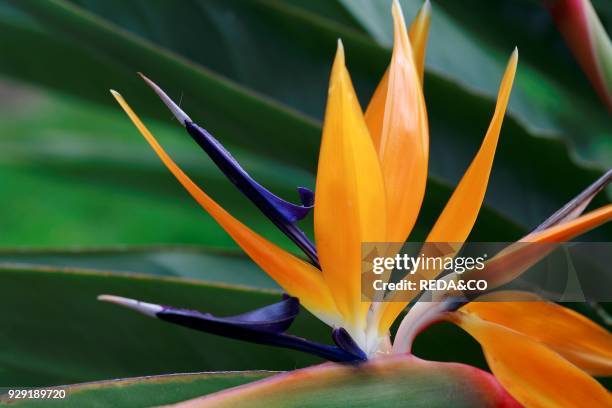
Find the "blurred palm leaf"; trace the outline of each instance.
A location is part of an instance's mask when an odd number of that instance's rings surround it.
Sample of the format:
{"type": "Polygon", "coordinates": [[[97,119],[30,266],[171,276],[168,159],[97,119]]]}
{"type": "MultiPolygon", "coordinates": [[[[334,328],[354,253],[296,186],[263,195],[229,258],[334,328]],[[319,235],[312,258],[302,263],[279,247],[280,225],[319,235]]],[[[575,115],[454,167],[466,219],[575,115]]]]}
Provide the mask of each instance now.
{"type": "MultiPolygon", "coordinates": [[[[130,100],[150,101],[137,109],[156,117],[168,117],[132,73],[143,69],[175,95],[182,95],[185,108],[222,140],[312,171],[315,167],[319,133],[318,121],[323,107],[326,79],[335,38],[343,37],[348,51],[349,66],[362,95],[368,95],[388,61],[389,52],[358,31],[295,5],[271,1],[227,2],[181,2],[179,6],[171,2],[131,2],[127,10],[115,2],[78,2],[81,6],[60,0],[47,2],[23,1],[15,4],[49,34],[45,38],[62,39],[85,60],[102,59],[111,69],[101,66],[87,73],[90,92],[86,96],[111,103],[102,90],[112,86],[121,89],[130,100]],[[171,30],[177,21],[181,21],[181,29],[171,30]],[[116,78],[107,72],[120,72],[116,78]]],[[[599,174],[598,170],[585,168],[575,163],[563,142],[534,135],[527,130],[538,125],[523,126],[524,118],[515,114],[505,125],[487,204],[522,229],[535,224],[599,174]]],[[[432,133],[431,183],[447,193],[464,169],[478,146],[492,110],[491,99],[472,93],[485,87],[489,95],[495,92],[499,71],[492,61],[478,88],[465,88],[466,77],[458,73],[453,76],[432,73],[425,79],[432,133]]],[[[54,85],[66,92],[84,92],[71,78],[84,76],[75,54],[54,69],[54,85]]],[[[481,68],[483,62],[476,58],[461,58],[475,67],[481,68]]],[[[485,53],[471,43],[470,48],[482,58],[485,53]]],[[[514,105],[522,106],[523,94],[519,92],[514,105]]],[[[600,129],[604,144],[609,128],[600,129]]],[[[507,51],[495,53],[497,59],[506,58],[507,51]]],[[[495,239],[511,239],[519,236],[509,234],[495,239]]],[[[547,97],[549,91],[543,90],[538,97],[547,97]]],[[[33,47],[47,47],[37,41],[33,47]]],[[[518,110],[534,111],[530,106],[518,110]]],[[[595,114],[603,109],[595,106],[595,114]]]]}
{"type": "MultiPolygon", "coordinates": [[[[157,406],[164,404],[176,403],[184,400],[215,392],[261,379],[271,375],[271,372],[259,371],[243,371],[241,372],[178,374],[141,377],[78,384],[61,387],[69,397],[65,399],[19,400],[10,402],[12,406],[22,408],[50,407],[75,408],[86,406],[93,408],[110,406],[132,408],[157,406]]],[[[0,405],[4,402],[0,395],[0,405]]]]}
{"type": "Polygon", "coordinates": [[[23,268],[32,266],[71,269],[94,272],[112,272],[116,274],[144,274],[162,277],[172,277],[231,284],[254,289],[267,289],[280,291],[278,285],[255,264],[240,251],[221,250],[191,246],[129,246],[117,247],[67,249],[38,249],[0,250],[0,264],[18,266],[23,268]]]}

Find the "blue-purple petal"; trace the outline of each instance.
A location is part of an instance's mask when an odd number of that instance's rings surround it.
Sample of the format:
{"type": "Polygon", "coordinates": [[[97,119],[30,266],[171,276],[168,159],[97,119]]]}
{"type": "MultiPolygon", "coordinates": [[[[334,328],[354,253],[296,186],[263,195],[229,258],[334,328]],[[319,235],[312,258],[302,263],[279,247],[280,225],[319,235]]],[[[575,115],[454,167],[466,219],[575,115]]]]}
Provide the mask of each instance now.
{"type": "Polygon", "coordinates": [[[294,224],[306,216],[313,207],[314,195],[311,190],[299,186],[298,191],[302,205],[293,204],[275,195],[258,183],[246,172],[221,143],[214,138],[209,132],[192,122],[186,121],[185,126],[188,132],[196,142],[208,155],[219,168],[238,189],[244,194],[282,231],[299,246],[315,265],[319,266],[315,247],[305,234],[294,224]]]}
{"type": "Polygon", "coordinates": [[[156,313],[156,317],[162,320],[208,333],[250,342],[276,346],[300,351],[315,355],[328,360],[338,362],[356,362],[366,360],[366,356],[354,343],[345,331],[339,335],[341,339],[338,346],[334,346],[317,343],[303,338],[285,333],[299,312],[299,301],[292,297],[286,297],[280,302],[239,315],[228,317],[217,317],[209,313],[204,313],[194,310],[182,309],[166,306],[160,312],[156,313]]]}
{"type": "Polygon", "coordinates": [[[332,333],[332,338],[334,342],[337,346],[350,353],[358,357],[362,360],[366,360],[367,359],[366,355],[355,342],[347,331],[343,328],[335,328],[332,333]]]}

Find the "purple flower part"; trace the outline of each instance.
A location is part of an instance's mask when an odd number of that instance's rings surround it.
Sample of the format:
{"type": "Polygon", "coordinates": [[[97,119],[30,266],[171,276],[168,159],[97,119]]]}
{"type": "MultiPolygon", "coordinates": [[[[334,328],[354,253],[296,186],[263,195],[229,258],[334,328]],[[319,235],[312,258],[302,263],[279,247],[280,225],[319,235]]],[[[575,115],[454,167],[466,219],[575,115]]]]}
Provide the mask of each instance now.
{"type": "Polygon", "coordinates": [[[187,114],[156,84],[141,73],[139,73],[143,79],[153,90],[170,110],[181,125],[185,126],[188,132],[200,146],[229,179],[280,229],[301,248],[314,264],[319,267],[318,259],[315,247],[305,234],[294,223],[305,217],[309,211],[313,208],[314,198],[313,192],[303,187],[297,188],[303,205],[295,205],[276,196],[255,181],[217,140],[205,130],[195,124],[187,114]]]}
{"type": "Polygon", "coordinates": [[[227,322],[232,322],[239,325],[257,330],[272,332],[284,332],[289,328],[300,311],[300,304],[297,298],[284,295],[282,301],[274,304],[270,305],[248,312],[242,314],[224,318],[217,318],[209,313],[204,313],[196,312],[207,317],[212,320],[227,322]]]}
{"type": "Polygon", "coordinates": [[[552,215],[531,232],[532,234],[557,225],[561,223],[570,221],[580,216],[595,196],[605,189],[612,181],[612,169],[610,169],[603,175],[552,215]]]}
{"type": "Polygon", "coordinates": [[[297,190],[300,196],[300,200],[304,206],[311,208],[313,208],[314,204],[314,192],[311,190],[307,188],[303,187],[298,187],[297,190]]]}
{"type": "Polygon", "coordinates": [[[298,299],[293,297],[286,297],[283,301],[246,313],[229,317],[217,317],[209,313],[204,313],[194,310],[182,309],[166,306],[154,315],[162,320],[208,333],[259,344],[271,345],[300,351],[315,355],[334,362],[353,362],[365,360],[365,355],[357,346],[358,353],[338,347],[313,342],[303,338],[285,333],[299,312],[300,308],[298,299]]]}
{"type": "Polygon", "coordinates": [[[335,328],[332,333],[332,338],[334,342],[337,346],[350,353],[356,356],[360,357],[360,360],[366,360],[367,357],[364,351],[360,349],[347,331],[343,328],[335,328]]]}
{"type": "Polygon", "coordinates": [[[304,218],[313,207],[314,199],[314,192],[304,187],[299,187],[298,191],[302,205],[293,204],[275,195],[255,181],[240,165],[226,149],[208,132],[193,122],[187,120],[184,125],[189,133],[196,142],[208,155],[219,168],[238,189],[244,194],[284,233],[304,252],[317,267],[319,266],[318,257],[314,245],[295,223],[304,218]]]}

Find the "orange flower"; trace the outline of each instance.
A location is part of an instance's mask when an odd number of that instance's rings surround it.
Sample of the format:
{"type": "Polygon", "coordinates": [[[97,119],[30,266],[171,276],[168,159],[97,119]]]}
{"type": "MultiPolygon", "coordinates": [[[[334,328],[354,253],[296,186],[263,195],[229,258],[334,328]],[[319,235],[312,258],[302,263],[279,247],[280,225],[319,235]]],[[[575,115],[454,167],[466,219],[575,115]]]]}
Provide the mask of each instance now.
{"type": "MultiPolygon", "coordinates": [[[[392,8],[394,27],[394,46],[391,61],[364,114],[356,96],[345,62],[344,48],[340,40],[331,73],[323,130],[314,204],[314,218],[317,265],[313,256],[310,263],[278,247],[247,227],[222,208],[188,177],[167,154],[121,96],[113,90],[113,95],[164,163],[191,195],[227,232],[245,252],[289,294],[298,298],[307,309],[331,327],[345,329],[356,344],[370,358],[390,352],[389,329],[409,302],[367,302],[361,300],[361,243],[366,242],[404,242],[408,237],[418,216],[425,191],[429,152],[428,120],[422,88],[423,69],[431,7],[426,3],[410,28],[406,28],[399,4],[396,0],[392,8]]],[[[611,375],[612,371],[612,339],[608,332],[582,317],[558,305],[534,299],[528,302],[471,303],[451,312],[440,303],[418,304],[410,310],[395,339],[394,353],[408,353],[414,337],[426,322],[447,319],[461,326],[480,342],[492,372],[515,399],[528,406],[611,406],[609,393],[587,373],[611,375]],[[554,326],[544,331],[535,322],[548,321],[554,326]]],[[[514,49],[502,79],[493,116],[481,146],[429,234],[427,242],[465,242],[473,227],[484,198],[495,153],[518,62],[518,52],[514,49]]],[[[583,215],[576,211],[547,228],[525,237],[525,242],[558,242],[570,239],[612,219],[612,204],[583,215]]],[[[489,262],[486,272],[505,270],[509,275],[520,273],[527,265],[516,262],[522,251],[510,249],[489,262]]],[[[183,125],[189,126],[190,120],[156,85],[152,84],[183,125]]],[[[452,257],[461,248],[453,248],[452,257]]]]}

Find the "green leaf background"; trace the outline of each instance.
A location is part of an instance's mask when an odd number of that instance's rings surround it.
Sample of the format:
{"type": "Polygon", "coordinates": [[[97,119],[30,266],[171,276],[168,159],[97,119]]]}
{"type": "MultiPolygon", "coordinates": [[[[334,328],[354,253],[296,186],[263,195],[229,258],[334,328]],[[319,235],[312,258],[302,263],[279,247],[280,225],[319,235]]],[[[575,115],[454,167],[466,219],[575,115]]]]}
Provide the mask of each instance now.
{"type": "MultiPolygon", "coordinates": [[[[296,200],[298,185],[313,188],[328,76],[337,37],[345,43],[348,67],[364,107],[390,59],[391,39],[389,0],[259,0],[237,1],[1,0],[0,5],[0,195],[3,204],[0,225],[0,385],[43,386],[127,377],[221,370],[289,370],[319,361],[298,353],[239,343],[149,320],[94,300],[99,293],[111,293],[224,314],[238,313],[276,300],[280,293],[273,282],[237,250],[227,235],[193,202],[152,153],[107,92],[113,87],[122,93],[184,169],[235,216],[260,233],[290,250],[296,250],[217,170],[134,73],[141,70],[165,88],[192,117],[218,137],[260,182],[287,199],[296,200]]],[[[433,0],[433,16],[426,64],[425,91],[431,131],[430,179],[421,217],[410,240],[422,240],[479,146],[489,122],[503,68],[515,45],[520,49],[519,68],[485,203],[470,240],[507,241],[519,238],[612,166],[612,128],[609,116],[571,56],[540,1],[433,0]]],[[[416,342],[417,353],[429,358],[485,366],[477,344],[455,328],[440,325],[416,342]]],[[[176,382],[174,401],[247,381],[242,373],[212,380],[205,374],[188,378],[176,377],[139,381],[130,386],[166,389],[176,382]]],[[[307,313],[299,316],[294,332],[327,343],[330,331],[307,313]]],[[[607,225],[588,235],[587,239],[610,241],[612,228],[607,225]]],[[[608,29],[612,13],[606,2],[593,2],[608,29]]],[[[400,2],[409,21],[422,3],[408,0],[400,2]]],[[[609,204],[611,195],[601,194],[592,206],[609,204]]],[[[120,400],[119,405],[146,405],[153,402],[120,400]]],[[[311,219],[302,222],[309,235],[311,219]]]]}

